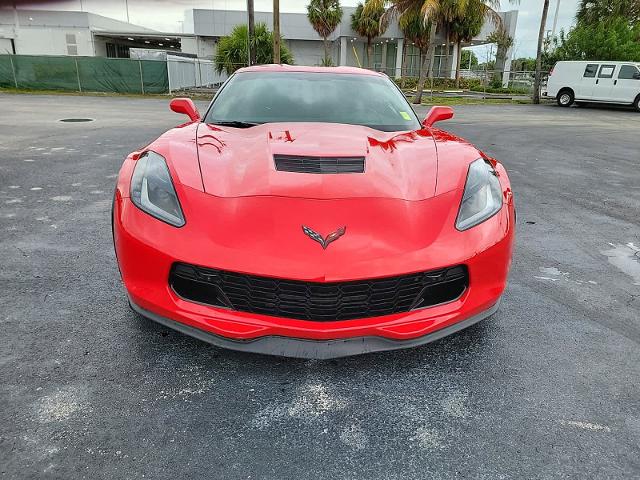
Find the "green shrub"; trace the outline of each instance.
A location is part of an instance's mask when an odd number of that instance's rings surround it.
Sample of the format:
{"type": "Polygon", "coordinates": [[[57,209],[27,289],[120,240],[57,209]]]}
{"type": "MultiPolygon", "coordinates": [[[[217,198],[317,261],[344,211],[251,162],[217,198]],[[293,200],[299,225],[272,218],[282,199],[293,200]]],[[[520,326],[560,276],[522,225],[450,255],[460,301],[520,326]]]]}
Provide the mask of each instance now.
{"type": "MultiPolygon", "coordinates": [[[[223,37],[219,40],[216,54],[214,59],[216,71],[221,74],[224,71],[227,75],[230,75],[239,68],[247,65],[248,53],[248,29],[247,25],[236,25],[229,36],[223,37]]],[[[255,26],[253,42],[255,42],[256,56],[256,64],[262,64],[273,63],[273,34],[267,27],[265,23],[257,23],[255,26]]],[[[280,48],[280,59],[282,64],[293,64],[293,56],[286,46],[281,41],[280,48]]]]}
{"type": "MultiPolygon", "coordinates": [[[[475,78],[460,78],[460,86],[456,88],[455,83],[455,79],[435,78],[431,79],[427,78],[425,85],[425,91],[433,87],[434,90],[444,90],[459,89],[468,90],[482,85],[482,80],[475,78]]],[[[398,86],[404,90],[412,90],[417,87],[418,77],[403,77],[399,79],[393,79],[398,86]]]]}

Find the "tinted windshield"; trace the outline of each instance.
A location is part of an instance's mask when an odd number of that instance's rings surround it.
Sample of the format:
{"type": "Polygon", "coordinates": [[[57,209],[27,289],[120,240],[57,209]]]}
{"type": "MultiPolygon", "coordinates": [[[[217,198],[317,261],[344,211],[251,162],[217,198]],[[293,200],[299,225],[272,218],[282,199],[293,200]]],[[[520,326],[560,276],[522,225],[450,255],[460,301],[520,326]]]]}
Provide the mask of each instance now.
{"type": "Polygon", "coordinates": [[[296,72],[242,72],[233,76],[219,93],[205,119],[207,123],[243,122],[252,123],[283,122],[322,122],[361,125],[384,131],[399,131],[420,129],[420,123],[403,95],[388,78],[370,75],[296,72]]]}

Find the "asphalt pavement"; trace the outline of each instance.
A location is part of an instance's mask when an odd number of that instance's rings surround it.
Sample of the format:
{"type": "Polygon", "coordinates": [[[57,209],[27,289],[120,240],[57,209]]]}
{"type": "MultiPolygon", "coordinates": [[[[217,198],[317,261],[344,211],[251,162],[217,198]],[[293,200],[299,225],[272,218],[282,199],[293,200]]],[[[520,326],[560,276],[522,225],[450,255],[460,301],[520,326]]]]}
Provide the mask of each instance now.
{"type": "Polygon", "coordinates": [[[0,94],[0,390],[0,478],[120,479],[407,479],[640,478],[640,114],[623,109],[517,105],[475,105],[456,108],[456,118],[441,125],[503,161],[510,174],[518,212],[516,252],[508,287],[497,315],[460,333],[420,348],[326,361],[307,361],[238,353],[219,349],[147,321],[130,311],[114,260],[109,213],[116,174],[124,156],[184,120],[159,99],[0,94]],[[93,118],[91,123],[60,123],[61,118],[93,118]]]}

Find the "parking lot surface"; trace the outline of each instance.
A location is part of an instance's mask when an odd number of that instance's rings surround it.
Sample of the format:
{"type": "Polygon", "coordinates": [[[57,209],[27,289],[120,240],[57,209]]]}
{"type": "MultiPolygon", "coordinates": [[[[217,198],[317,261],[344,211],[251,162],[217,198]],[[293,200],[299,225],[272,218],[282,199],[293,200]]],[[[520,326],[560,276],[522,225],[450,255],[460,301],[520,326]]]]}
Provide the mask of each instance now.
{"type": "Polygon", "coordinates": [[[129,310],[114,258],[110,226],[110,207],[116,174],[124,156],[185,119],[168,110],[167,100],[0,94],[0,316],[3,340],[0,344],[0,475],[4,478],[171,478],[252,479],[639,478],[640,470],[640,114],[622,109],[505,105],[458,107],[455,119],[441,125],[504,162],[510,174],[517,207],[517,243],[510,281],[498,314],[465,331],[420,348],[327,361],[307,361],[237,353],[218,349],[143,319],[129,310]],[[62,123],[57,120],[70,117],[94,118],[90,123],[62,123]]]}

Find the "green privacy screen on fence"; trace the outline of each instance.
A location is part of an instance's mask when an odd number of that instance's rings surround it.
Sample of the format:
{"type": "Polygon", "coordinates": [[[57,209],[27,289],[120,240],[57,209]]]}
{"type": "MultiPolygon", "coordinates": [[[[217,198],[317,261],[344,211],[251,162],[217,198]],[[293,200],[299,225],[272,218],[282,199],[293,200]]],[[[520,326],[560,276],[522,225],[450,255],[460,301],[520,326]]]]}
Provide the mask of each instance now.
{"type": "Polygon", "coordinates": [[[169,91],[167,64],[163,61],[119,59],[96,57],[0,55],[0,87],[8,87],[24,89],[130,93],[165,93],[169,91]]]}

